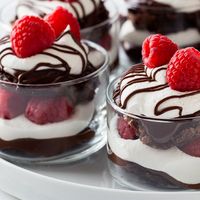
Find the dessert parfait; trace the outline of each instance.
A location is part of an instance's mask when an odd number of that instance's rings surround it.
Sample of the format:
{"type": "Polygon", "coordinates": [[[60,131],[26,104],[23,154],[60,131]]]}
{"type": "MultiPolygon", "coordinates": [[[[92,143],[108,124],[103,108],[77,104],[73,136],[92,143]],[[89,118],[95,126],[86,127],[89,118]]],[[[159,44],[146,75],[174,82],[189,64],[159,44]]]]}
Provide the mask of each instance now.
{"type": "MultiPolygon", "coordinates": [[[[92,41],[99,44],[105,48],[108,52],[110,57],[110,67],[113,68],[117,66],[118,62],[118,38],[119,30],[118,17],[118,13],[117,9],[111,0],[50,0],[18,0],[10,5],[6,6],[2,11],[2,21],[9,24],[22,17],[29,14],[42,17],[43,18],[51,12],[58,6],[62,6],[70,12],[78,19],[81,29],[82,38],[92,41]],[[5,18],[5,14],[8,15],[7,13],[11,13],[10,17],[5,18]]],[[[60,20],[64,19],[67,16],[62,16],[60,20]]]]}
{"type": "Polygon", "coordinates": [[[25,16],[15,22],[10,36],[6,36],[0,40],[0,131],[0,155],[7,159],[23,161],[34,161],[41,162],[65,156],[65,161],[70,161],[79,159],[100,149],[105,143],[105,137],[103,129],[104,118],[102,111],[105,101],[103,93],[104,93],[108,78],[108,60],[106,52],[103,48],[89,41],[80,41],[80,32],[78,22],[68,11],[60,6],[45,19],[35,16],[25,16]],[[61,15],[66,15],[68,20],[58,20],[61,15]]]}
{"type": "Polygon", "coordinates": [[[156,33],[164,34],[175,42],[181,47],[192,46],[200,50],[200,41],[199,26],[200,2],[199,0],[160,0],[125,0],[128,7],[128,16],[126,21],[121,28],[120,39],[126,52],[133,61],[140,61],[141,57],[141,49],[142,43],[145,38],[151,34],[156,33]]]}
{"type": "Polygon", "coordinates": [[[108,112],[108,149],[109,165],[111,173],[119,182],[131,188],[148,189],[183,189],[187,188],[200,189],[200,173],[199,169],[200,163],[200,73],[200,52],[192,47],[178,50],[178,46],[167,37],[159,34],[152,35],[145,39],[142,50],[143,60],[143,64],[138,64],[133,66],[119,78],[112,82],[109,87],[107,92],[108,112]]]}

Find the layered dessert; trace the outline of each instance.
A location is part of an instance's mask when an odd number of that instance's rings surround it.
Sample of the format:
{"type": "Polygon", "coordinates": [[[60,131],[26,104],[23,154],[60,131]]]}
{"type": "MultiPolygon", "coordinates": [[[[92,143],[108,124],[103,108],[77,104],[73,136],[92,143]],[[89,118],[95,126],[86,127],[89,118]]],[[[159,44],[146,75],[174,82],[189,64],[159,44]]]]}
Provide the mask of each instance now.
{"type": "Polygon", "coordinates": [[[199,18],[200,10],[200,2],[197,0],[185,1],[179,0],[174,1],[170,0],[128,0],[126,1],[128,8],[128,14],[127,21],[123,24],[120,35],[120,39],[126,52],[132,60],[137,61],[141,60],[141,46],[144,39],[148,36],[153,33],[160,33],[166,35],[180,46],[183,47],[192,46],[200,50],[199,18]]]}
{"type": "Polygon", "coordinates": [[[165,36],[157,34],[148,37],[144,42],[142,51],[143,59],[143,63],[133,66],[116,81],[111,84],[108,93],[108,124],[109,128],[108,135],[108,154],[110,161],[110,168],[113,175],[116,178],[122,183],[133,188],[151,188],[170,189],[185,188],[200,189],[200,174],[199,170],[200,162],[200,93],[200,83],[199,79],[200,73],[200,52],[192,47],[178,50],[178,46],[165,36]]]}
{"type": "MultiPolygon", "coordinates": [[[[115,39],[118,33],[117,18],[117,11],[111,12],[108,7],[112,6],[112,11],[114,8],[109,0],[105,1],[101,0],[65,0],[67,1],[59,0],[18,0],[12,13],[15,13],[10,22],[11,23],[16,20],[26,15],[32,15],[39,16],[43,18],[59,6],[63,7],[73,14],[73,16],[77,18],[79,22],[81,29],[82,38],[87,39],[99,44],[105,48],[109,52],[110,58],[111,68],[115,68],[118,63],[118,47],[115,39]]],[[[60,19],[62,19],[66,16],[64,16],[60,19]]]]}
{"type": "Polygon", "coordinates": [[[88,149],[88,143],[93,141],[95,145],[96,129],[91,126],[98,112],[96,108],[101,102],[99,96],[100,90],[105,91],[105,85],[107,81],[106,68],[106,54],[99,46],[89,42],[82,43],[80,40],[80,32],[77,20],[66,10],[61,7],[59,7],[45,19],[34,16],[25,16],[21,19],[15,22],[10,36],[6,36],[0,40],[0,130],[0,148],[1,154],[32,158],[54,156],[69,152],[72,157],[74,151],[81,153],[80,148],[88,149]],[[58,21],[58,17],[64,15],[68,16],[68,21],[58,21]]]}

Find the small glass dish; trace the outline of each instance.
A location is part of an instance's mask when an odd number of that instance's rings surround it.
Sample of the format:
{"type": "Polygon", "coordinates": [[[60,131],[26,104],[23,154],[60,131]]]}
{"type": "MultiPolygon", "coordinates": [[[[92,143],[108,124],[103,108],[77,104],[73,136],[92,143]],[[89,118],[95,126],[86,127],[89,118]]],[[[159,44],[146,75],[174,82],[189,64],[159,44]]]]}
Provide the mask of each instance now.
{"type": "Polygon", "coordinates": [[[199,16],[200,10],[200,2],[196,1],[184,1],[180,0],[172,1],[151,1],[127,0],[126,2],[128,9],[128,14],[127,19],[124,23],[121,28],[120,37],[121,42],[124,49],[131,60],[137,63],[141,61],[141,47],[144,39],[150,35],[155,33],[159,33],[165,35],[171,39],[175,42],[181,47],[185,47],[192,46],[200,50],[200,35],[199,31],[200,25],[200,20],[199,16]]]}
{"type": "MultiPolygon", "coordinates": [[[[104,3],[109,15],[108,19],[102,22],[95,25],[91,26],[81,29],[81,38],[84,39],[95,42],[105,48],[108,52],[110,63],[110,68],[111,70],[117,68],[119,63],[119,57],[118,53],[119,45],[119,34],[120,26],[118,9],[113,0],[105,0],[104,3]]],[[[16,9],[18,2],[17,0],[16,0],[4,5],[1,10],[0,18],[1,22],[7,25],[9,31],[11,24],[15,21],[16,9]]]]}
{"type": "Polygon", "coordinates": [[[92,41],[104,47],[107,51],[109,56],[110,62],[110,69],[112,70],[117,69],[117,68],[119,64],[119,57],[118,53],[119,49],[119,34],[120,26],[119,15],[118,10],[113,0],[105,0],[104,3],[105,6],[109,12],[109,18],[105,21],[99,24],[95,25],[94,26],[82,29],[81,32],[82,38],[92,41]]]}
{"type": "Polygon", "coordinates": [[[160,190],[168,191],[188,189],[200,189],[200,173],[199,169],[200,163],[200,158],[188,154],[183,151],[183,145],[191,144],[191,138],[185,137],[191,134],[196,135],[196,140],[200,139],[199,133],[200,127],[200,117],[165,119],[152,118],[132,114],[117,106],[113,99],[113,93],[118,86],[120,78],[117,78],[109,84],[107,91],[107,114],[108,136],[107,148],[108,158],[108,164],[110,172],[116,181],[122,185],[134,190],[160,190]],[[132,139],[124,139],[120,134],[120,130],[124,129],[125,130],[127,126],[133,127],[130,129],[136,137],[132,139]]]}
{"type": "MultiPolygon", "coordinates": [[[[79,78],[63,82],[48,84],[17,84],[4,81],[0,81],[0,90],[4,91],[10,94],[15,100],[11,102],[9,107],[13,109],[13,112],[17,113],[15,117],[10,119],[0,118],[0,139],[0,156],[12,162],[44,164],[70,162],[84,158],[101,149],[106,144],[105,109],[105,92],[108,81],[108,56],[105,50],[95,43],[87,41],[82,42],[89,47],[90,51],[88,57],[91,58],[95,50],[99,58],[101,57],[102,65],[97,70],[90,74],[79,78]],[[65,101],[70,102],[71,108],[69,108],[74,110],[68,119],[46,124],[41,124],[35,123],[27,118],[28,108],[31,109],[32,102],[36,102],[36,106],[38,101],[43,103],[44,107],[52,102],[55,106],[55,110],[50,108],[49,111],[54,117],[61,115],[56,112],[56,106],[63,106],[63,110],[66,109],[65,101]]],[[[91,63],[93,61],[89,59],[91,63]]]]}

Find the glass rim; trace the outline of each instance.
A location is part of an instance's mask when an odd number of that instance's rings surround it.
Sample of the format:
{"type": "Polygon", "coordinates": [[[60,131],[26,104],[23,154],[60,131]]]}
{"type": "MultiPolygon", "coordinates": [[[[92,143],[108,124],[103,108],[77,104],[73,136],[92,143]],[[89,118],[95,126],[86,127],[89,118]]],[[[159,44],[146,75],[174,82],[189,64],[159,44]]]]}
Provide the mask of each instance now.
{"type": "Polygon", "coordinates": [[[11,86],[20,87],[24,87],[29,88],[27,87],[37,88],[54,87],[62,85],[70,86],[84,82],[90,80],[90,79],[95,77],[102,72],[103,72],[108,68],[109,64],[109,57],[107,52],[104,48],[97,44],[91,41],[87,40],[81,40],[81,42],[96,50],[101,53],[104,57],[104,63],[98,69],[91,73],[85,76],[66,81],[63,81],[55,83],[37,84],[30,84],[14,83],[6,81],[0,80],[0,84],[2,85],[2,84],[11,86]]]}
{"type": "Polygon", "coordinates": [[[108,2],[112,2],[113,6],[115,10],[115,14],[102,22],[92,26],[85,28],[81,29],[80,32],[86,34],[88,32],[90,32],[94,29],[102,27],[108,24],[112,24],[118,21],[118,20],[120,16],[118,9],[116,5],[113,0],[107,0],[108,2]]]}
{"type": "MultiPolygon", "coordinates": [[[[108,86],[106,92],[106,98],[107,104],[108,104],[116,111],[121,114],[128,116],[132,118],[143,120],[155,122],[177,122],[188,121],[197,119],[200,120],[200,116],[190,117],[175,118],[171,118],[167,119],[168,118],[162,118],[150,117],[141,115],[133,114],[129,112],[124,109],[121,108],[117,105],[115,103],[112,98],[112,96],[113,92],[116,87],[116,86],[119,82],[121,76],[118,76],[118,77],[111,81],[108,86]]],[[[133,66],[135,66],[134,64],[133,66]]]]}

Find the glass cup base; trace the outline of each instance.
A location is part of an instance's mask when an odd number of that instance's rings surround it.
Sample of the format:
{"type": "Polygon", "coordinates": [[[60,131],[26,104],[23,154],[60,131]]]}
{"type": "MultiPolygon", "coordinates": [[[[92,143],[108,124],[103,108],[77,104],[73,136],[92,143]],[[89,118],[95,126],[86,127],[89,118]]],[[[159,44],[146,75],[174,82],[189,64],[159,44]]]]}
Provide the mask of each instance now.
{"type": "MultiPolygon", "coordinates": [[[[111,175],[118,184],[126,188],[131,190],[142,191],[168,191],[172,192],[185,191],[185,189],[179,187],[175,185],[170,184],[169,186],[167,183],[164,185],[163,185],[158,182],[152,183],[150,179],[148,182],[146,178],[145,181],[141,176],[136,174],[137,173],[132,173],[125,168],[127,167],[123,167],[118,165],[114,163],[110,160],[108,158],[108,165],[109,171],[111,175]]],[[[193,190],[191,189],[186,190],[188,191],[193,190]]],[[[148,174],[145,175],[148,176],[148,174]]]]}
{"type": "Polygon", "coordinates": [[[61,154],[53,156],[45,157],[44,156],[40,157],[34,157],[26,156],[25,154],[21,154],[21,156],[18,151],[16,156],[15,157],[13,150],[12,152],[6,151],[1,151],[0,153],[0,157],[11,162],[29,165],[29,164],[42,165],[49,164],[47,165],[54,164],[62,164],[74,162],[85,158],[89,156],[98,151],[105,146],[107,138],[106,133],[106,128],[105,124],[106,112],[104,108],[102,111],[97,114],[91,123],[89,128],[92,130],[96,130],[94,136],[82,145],[77,146],[73,149],[71,151],[67,150],[61,154]]]}

